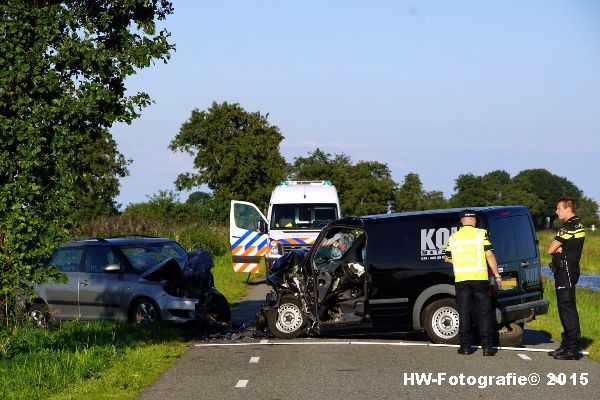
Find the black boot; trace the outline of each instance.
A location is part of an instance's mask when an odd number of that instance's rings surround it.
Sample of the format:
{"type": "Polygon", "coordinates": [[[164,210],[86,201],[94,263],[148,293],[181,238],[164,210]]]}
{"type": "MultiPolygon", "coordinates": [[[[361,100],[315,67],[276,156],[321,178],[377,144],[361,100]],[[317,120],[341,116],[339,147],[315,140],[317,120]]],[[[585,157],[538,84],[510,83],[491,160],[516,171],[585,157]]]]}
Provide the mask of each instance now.
{"type": "Polygon", "coordinates": [[[483,347],[483,356],[494,356],[496,352],[494,350],[491,346],[487,347],[483,347]]]}
{"type": "Polygon", "coordinates": [[[470,346],[463,346],[461,345],[458,350],[457,353],[461,355],[470,355],[471,353],[470,346]]]}
{"type": "Polygon", "coordinates": [[[553,357],[562,353],[566,351],[566,349],[561,345],[560,347],[552,351],[550,351],[547,353],[548,355],[553,357]]]}

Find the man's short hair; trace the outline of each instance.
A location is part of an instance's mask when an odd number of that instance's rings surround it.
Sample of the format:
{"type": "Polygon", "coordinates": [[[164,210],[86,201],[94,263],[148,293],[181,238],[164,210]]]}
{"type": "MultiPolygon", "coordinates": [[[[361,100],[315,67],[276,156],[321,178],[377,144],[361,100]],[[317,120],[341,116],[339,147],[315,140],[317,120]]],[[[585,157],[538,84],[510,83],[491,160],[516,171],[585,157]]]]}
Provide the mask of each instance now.
{"type": "Polygon", "coordinates": [[[564,198],[560,198],[557,202],[557,204],[563,203],[563,208],[570,208],[574,214],[576,211],[576,200],[575,200],[571,198],[563,197],[564,198]]]}

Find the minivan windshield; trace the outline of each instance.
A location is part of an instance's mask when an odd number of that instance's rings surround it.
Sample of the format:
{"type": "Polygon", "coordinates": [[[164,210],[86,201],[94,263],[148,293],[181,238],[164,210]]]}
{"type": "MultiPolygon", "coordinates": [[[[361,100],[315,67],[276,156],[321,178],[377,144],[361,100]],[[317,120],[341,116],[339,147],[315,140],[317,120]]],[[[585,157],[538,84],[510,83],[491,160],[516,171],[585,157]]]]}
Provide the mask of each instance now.
{"type": "Polygon", "coordinates": [[[135,272],[139,274],[145,271],[149,270],[168,258],[177,257],[184,257],[187,253],[180,245],[175,242],[167,242],[163,243],[144,243],[125,245],[119,246],[123,253],[129,261],[135,272]]]}
{"type": "Polygon", "coordinates": [[[321,229],[330,222],[338,218],[338,212],[336,203],[328,204],[321,203],[319,204],[275,204],[272,208],[272,214],[270,220],[270,229],[321,229]]]}

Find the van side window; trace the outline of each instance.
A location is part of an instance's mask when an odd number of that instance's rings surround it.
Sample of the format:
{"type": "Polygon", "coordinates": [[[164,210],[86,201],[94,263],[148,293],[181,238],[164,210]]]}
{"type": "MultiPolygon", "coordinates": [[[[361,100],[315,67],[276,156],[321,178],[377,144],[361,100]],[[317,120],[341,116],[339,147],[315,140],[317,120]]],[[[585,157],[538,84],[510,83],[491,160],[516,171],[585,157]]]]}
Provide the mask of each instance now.
{"type": "Polygon", "coordinates": [[[504,263],[519,260],[525,260],[537,257],[537,247],[535,243],[535,235],[531,225],[530,219],[525,215],[494,219],[490,221],[490,238],[494,248],[494,252],[499,263],[504,263]]]}
{"type": "Polygon", "coordinates": [[[509,218],[512,219],[517,248],[517,255],[519,259],[528,259],[535,258],[537,255],[534,232],[531,225],[530,219],[524,215],[509,218]]]}
{"type": "Polygon", "coordinates": [[[54,254],[51,261],[51,265],[57,267],[60,271],[65,272],[78,272],[80,268],[81,259],[83,254],[83,247],[78,248],[62,248],[57,250],[54,254]]]}

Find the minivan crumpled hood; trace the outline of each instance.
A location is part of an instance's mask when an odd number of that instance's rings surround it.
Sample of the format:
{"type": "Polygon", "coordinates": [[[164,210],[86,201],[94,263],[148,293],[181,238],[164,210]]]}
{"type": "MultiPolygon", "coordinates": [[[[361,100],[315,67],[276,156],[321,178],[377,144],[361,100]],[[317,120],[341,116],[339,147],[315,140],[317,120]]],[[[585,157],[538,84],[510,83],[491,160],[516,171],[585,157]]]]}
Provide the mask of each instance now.
{"type": "Polygon", "coordinates": [[[161,281],[180,280],[183,275],[182,269],[177,259],[172,257],[165,260],[158,264],[154,267],[140,274],[140,278],[152,281],[160,282],[161,281]]]}
{"type": "Polygon", "coordinates": [[[189,252],[183,257],[174,257],[166,259],[154,267],[145,272],[140,275],[141,278],[152,281],[178,281],[183,279],[200,277],[207,271],[214,267],[214,264],[211,253],[202,249],[198,249],[189,252]]]}

